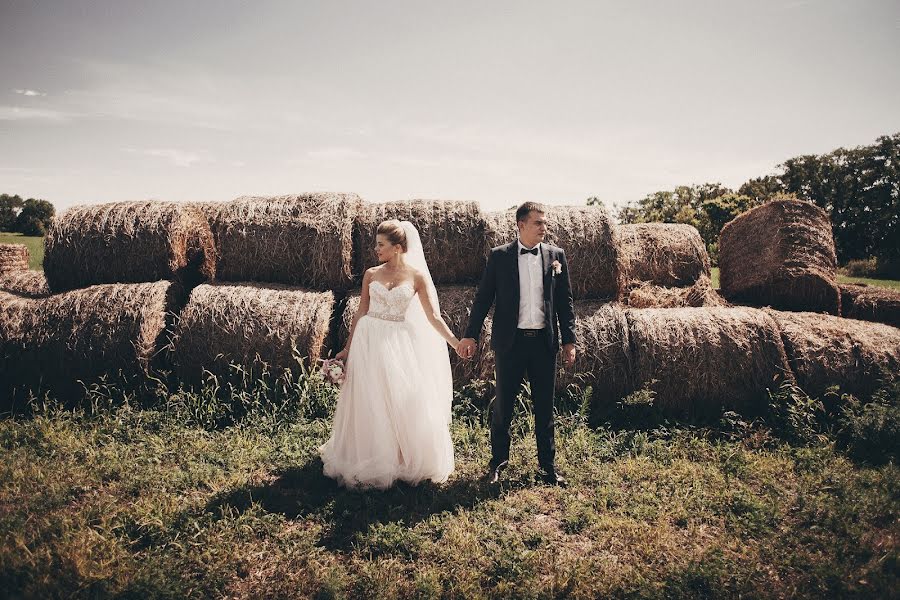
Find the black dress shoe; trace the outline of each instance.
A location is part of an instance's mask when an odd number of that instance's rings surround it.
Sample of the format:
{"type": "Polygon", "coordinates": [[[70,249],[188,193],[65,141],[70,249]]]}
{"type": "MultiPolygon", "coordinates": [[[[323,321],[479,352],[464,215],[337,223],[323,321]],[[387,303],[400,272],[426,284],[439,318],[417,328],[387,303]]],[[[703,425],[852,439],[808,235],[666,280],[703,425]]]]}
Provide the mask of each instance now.
{"type": "Polygon", "coordinates": [[[554,469],[542,469],[540,472],[540,477],[543,482],[552,485],[556,485],[562,487],[567,487],[568,481],[554,469]]]}
{"type": "Polygon", "coordinates": [[[508,465],[508,461],[503,461],[495,465],[492,462],[489,466],[489,471],[487,475],[488,484],[495,485],[499,484],[500,478],[500,474],[508,465]]]}

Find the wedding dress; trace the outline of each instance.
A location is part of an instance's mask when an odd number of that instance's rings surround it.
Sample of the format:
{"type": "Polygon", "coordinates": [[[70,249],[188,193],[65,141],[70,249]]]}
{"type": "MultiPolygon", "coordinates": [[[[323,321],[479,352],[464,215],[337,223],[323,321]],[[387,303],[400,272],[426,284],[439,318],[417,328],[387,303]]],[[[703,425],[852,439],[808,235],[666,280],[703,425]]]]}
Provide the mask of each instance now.
{"type": "MultiPolygon", "coordinates": [[[[446,481],[454,467],[454,452],[449,430],[452,396],[452,379],[446,343],[427,321],[413,286],[407,282],[390,289],[378,281],[369,283],[370,302],[368,313],[358,318],[346,364],[346,375],[337,404],[331,438],[318,449],[324,465],[324,473],[346,487],[369,487],[385,489],[400,479],[414,485],[427,478],[438,483],[446,481]]],[[[437,307],[437,296],[428,273],[417,232],[410,224],[404,222],[409,244],[407,263],[425,272],[432,305],[437,307]]]]}

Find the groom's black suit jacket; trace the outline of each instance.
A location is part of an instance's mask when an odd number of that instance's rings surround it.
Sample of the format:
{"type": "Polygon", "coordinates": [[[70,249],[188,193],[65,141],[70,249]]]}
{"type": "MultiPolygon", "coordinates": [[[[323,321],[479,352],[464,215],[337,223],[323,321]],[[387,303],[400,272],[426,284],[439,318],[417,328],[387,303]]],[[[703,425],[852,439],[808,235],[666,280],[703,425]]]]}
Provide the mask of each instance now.
{"type": "MultiPolygon", "coordinates": [[[[512,348],[518,324],[520,295],[518,257],[518,240],[492,249],[473,304],[465,337],[478,339],[486,316],[494,303],[495,307],[491,333],[491,348],[498,352],[504,352],[512,348]]],[[[559,350],[560,338],[563,344],[575,343],[575,319],[568,267],[564,251],[560,248],[541,242],[543,272],[544,311],[547,329],[546,341],[554,354],[559,350]],[[553,260],[561,264],[561,273],[554,274],[552,266],[553,260]]]]}

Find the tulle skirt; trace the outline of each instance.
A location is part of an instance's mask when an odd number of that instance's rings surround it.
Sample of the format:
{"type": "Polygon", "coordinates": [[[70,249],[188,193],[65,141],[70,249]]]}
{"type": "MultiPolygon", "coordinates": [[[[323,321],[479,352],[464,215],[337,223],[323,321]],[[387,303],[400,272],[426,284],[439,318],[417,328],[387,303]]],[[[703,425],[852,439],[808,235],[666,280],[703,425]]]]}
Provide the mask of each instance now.
{"type": "Polygon", "coordinates": [[[454,467],[454,453],[449,428],[452,382],[449,378],[449,360],[445,345],[438,354],[433,343],[427,344],[407,322],[388,321],[365,315],[358,320],[346,366],[346,375],[337,404],[331,438],[318,449],[324,464],[324,473],[347,487],[389,488],[398,479],[414,485],[427,479],[440,483],[446,481],[454,467]]]}

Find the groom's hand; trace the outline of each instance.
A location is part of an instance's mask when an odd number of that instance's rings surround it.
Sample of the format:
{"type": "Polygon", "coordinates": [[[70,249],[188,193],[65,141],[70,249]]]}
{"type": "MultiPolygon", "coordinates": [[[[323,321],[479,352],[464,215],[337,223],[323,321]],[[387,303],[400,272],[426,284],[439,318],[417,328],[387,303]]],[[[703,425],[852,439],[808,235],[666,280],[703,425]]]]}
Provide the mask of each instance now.
{"type": "Polygon", "coordinates": [[[456,351],[459,356],[464,359],[471,359],[474,355],[476,347],[476,341],[472,338],[463,338],[457,346],[456,351]]]}
{"type": "Polygon", "coordinates": [[[566,367],[571,367],[574,365],[576,356],[576,349],[575,344],[565,344],[563,347],[563,356],[566,367]]]}

